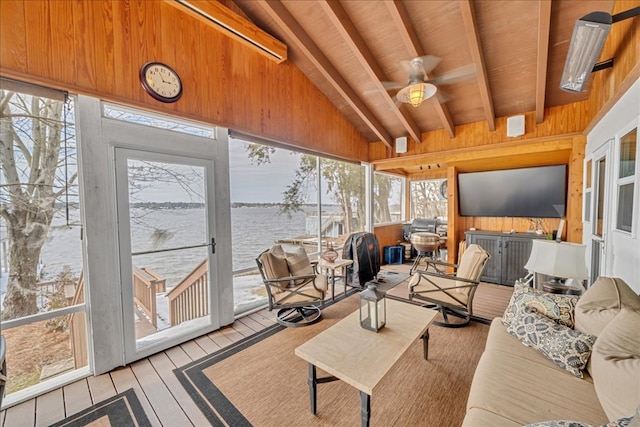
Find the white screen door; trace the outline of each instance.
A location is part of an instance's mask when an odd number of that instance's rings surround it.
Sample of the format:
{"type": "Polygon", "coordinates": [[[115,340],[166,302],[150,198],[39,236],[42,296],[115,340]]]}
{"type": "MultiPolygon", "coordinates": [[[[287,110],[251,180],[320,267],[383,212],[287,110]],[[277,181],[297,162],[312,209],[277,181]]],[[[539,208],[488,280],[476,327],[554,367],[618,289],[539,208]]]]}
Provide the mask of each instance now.
{"type": "Polygon", "coordinates": [[[126,363],[182,340],[196,331],[218,325],[212,297],[217,289],[210,273],[215,249],[215,238],[213,232],[212,210],[213,162],[189,157],[122,148],[115,148],[117,209],[119,228],[119,248],[126,363]]]}
{"type": "Polygon", "coordinates": [[[592,221],[591,224],[591,266],[590,283],[593,283],[598,276],[606,274],[607,242],[607,235],[609,216],[608,210],[610,197],[607,185],[608,181],[607,176],[610,166],[608,161],[611,142],[607,142],[600,148],[594,152],[593,159],[592,184],[593,192],[591,212],[592,221]]]}

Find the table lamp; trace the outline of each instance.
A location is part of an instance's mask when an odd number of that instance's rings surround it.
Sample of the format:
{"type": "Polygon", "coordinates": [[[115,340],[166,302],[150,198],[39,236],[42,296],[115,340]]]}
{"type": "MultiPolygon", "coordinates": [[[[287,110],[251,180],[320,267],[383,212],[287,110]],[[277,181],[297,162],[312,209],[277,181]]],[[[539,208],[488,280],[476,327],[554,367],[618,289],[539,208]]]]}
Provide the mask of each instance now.
{"type": "MultiPolygon", "coordinates": [[[[534,240],[530,256],[524,267],[530,272],[543,274],[549,276],[549,280],[543,283],[543,288],[546,286],[558,291],[562,292],[566,279],[577,279],[581,281],[588,278],[588,272],[585,261],[586,245],[573,243],[537,239],[534,240]]],[[[566,293],[570,289],[566,287],[566,293]]]]}

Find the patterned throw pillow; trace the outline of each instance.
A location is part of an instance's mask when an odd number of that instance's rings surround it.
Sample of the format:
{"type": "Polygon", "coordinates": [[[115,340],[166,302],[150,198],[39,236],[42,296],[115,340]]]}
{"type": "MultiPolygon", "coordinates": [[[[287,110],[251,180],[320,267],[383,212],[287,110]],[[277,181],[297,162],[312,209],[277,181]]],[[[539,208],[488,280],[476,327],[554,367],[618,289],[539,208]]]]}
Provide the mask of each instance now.
{"type": "MultiPolygon", "coordinates": [[[[591,424],[584,423],[575,421],[561,420],[550,420],[552,421],[547,421],[530,424],[525,425],[524,427],[598,427],[591,424]]],[[[616,420],[599,427],[630,427],[632,419],[631,417],[627,417],[616,420]]]]}
{"type": "Polygon", "coordinates": [[[525,284],[516,283],[509,303],[504,313],[502,320],[502,325],[509,326],[517,313],[522,311],[526,307],[530,307],[535,308],[538,312],[563,325],[573,328],[575,323],[574,317],[575,307],[578,301],[579,297],[574,295],[556,294],[547,293],[533,288],[525,284]]]}
{"type": "Polygon", "coordinates": [[[552,361],[577,377],[582,378],[582,371],[585,367],[592,350],[596,337],[592,335],[582,333],[560,324],[541,314],[531,307],[526,307],[513,319],[507,330],[510,334],[516,336],[525,345],[535,348],[552,361]]]}

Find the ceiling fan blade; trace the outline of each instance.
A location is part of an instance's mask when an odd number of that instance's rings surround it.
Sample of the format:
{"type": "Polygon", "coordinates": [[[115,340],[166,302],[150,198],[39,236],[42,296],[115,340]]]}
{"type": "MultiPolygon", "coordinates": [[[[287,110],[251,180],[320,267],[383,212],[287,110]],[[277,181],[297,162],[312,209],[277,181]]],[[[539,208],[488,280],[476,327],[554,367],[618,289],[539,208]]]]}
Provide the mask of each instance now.
{"type": "Polygon", "coordinates": [[[421,57],[423,62],[423,67],[425,74],[429,73],[441,62],[441,58],[439,57],[434,56],[430,55],[426,55],[421,57]]]}
{"type": "Polygon", "coordinates": [[[385,89],[385,90],[389,91],[388,90],[400,89],[407,85],[406,84],[395,82],[391,82],[383,81],[381,83],[385,89]]]}
{"type": "Polygon", "coordinates": [[[446,92],[441,90],[442,89],[438,89],[438,91],[436,94],[437,100],[442,104],[447,102],[452,99],[452,96],[446,92]]]}
{"type": "Polygon", "coordinates": [[[441,84],[449,84],[462,81],[470,78],[475,75],[475,64],[469,64],[469,65],[458,68],[450,71],[438,76],[436,76],[425,81],[432,84],[436,85],[441,84]]]}
{"type": "Polygon", "coordinates": [[[400,65],[403,71],[408,75],[414,74],[416,72],[414,63],[415,64],[414,60],[419,59],[422,63],[421,69],[416,70],[427,74],[433,70],[441,61],[441,58],[435,56],[429,55],[418,57],[407,60],[400,61],[400,65]]]}

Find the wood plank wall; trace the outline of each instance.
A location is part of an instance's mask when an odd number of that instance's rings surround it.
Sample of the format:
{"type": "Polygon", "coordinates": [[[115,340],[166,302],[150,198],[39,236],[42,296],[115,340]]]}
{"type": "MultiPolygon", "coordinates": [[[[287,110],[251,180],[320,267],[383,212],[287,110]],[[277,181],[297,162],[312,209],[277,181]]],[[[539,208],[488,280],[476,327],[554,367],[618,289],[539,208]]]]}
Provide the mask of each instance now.
{"type": "Polygon", "coordinates": [[[401,224],[390,224],[388,225],[374,226],[374,233],[378,240],[380,248],[381,264],[384,264],[384,252],[383,248],[387,246],[393,246],[403,241],[402,235],[403,231],[401,224]]]}
{"type": "Polygon", "coordinates": [[[277,64],[227,36],[161,1],[129,0],[56,1],[42,0],[1,0],[0,9],[0,75],[91,96],[130,106],[230,128],[338,157],[360,161],[368,161],[368,143],[322,93],[290,62],[277,64]],[[148,61],[162,61],[173,67],[182,78],[184,89],[183,97],[175,104],[164,104],[154,100],[142,90],[138,77],[139,68],[148,61]]]}
{"type": "MultiPolygon", "coordinates": [[[[612,25],[599,60],[614,58],[614,67],[594,73],[592,79],[590,93],[588,101],[589,109],[592,113],[591,120],[585,130],[586,134],[602,118],[621,96],[640,76],[640,16],[620,21],[612,25]]],[[[623,12],[640,6],[640,0],[616,0],[613,14],[623,12]]]]}

